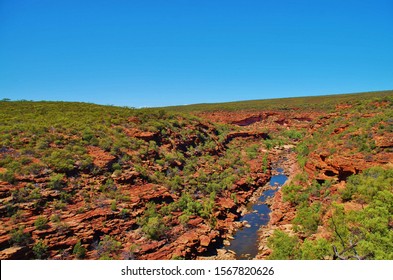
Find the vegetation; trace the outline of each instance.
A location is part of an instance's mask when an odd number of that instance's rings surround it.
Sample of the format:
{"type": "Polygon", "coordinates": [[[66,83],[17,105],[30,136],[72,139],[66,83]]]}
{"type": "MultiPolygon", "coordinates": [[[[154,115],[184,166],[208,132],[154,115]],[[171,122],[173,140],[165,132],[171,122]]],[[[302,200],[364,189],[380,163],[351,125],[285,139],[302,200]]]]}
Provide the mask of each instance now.
{"type": "Polygon", "coordinates": [[[155,239],[159,239],[164,233],[166,229],[166,227],[164,223],[163,222],[162,217],[156,210],[156,205],[153,203],[147,204],[147,208],[143,216],[139,219],[138,223],[142,228],[143,232],[150,238],[155,239]]]}
{"type": "Polygon", "coordinates": [[[276,230],[273,235],[269,239],[268,246],[273,249],[273,253],[268,257],[271,259],[282,260],[293,259],[297,259],[298,257],[296,254],[296,250],[295,250],[297,247],[298,241],[296,236],[290,236],[282,231],[278,231],[276,230]]]}
{"type": "Polygon", "coordinates": [[[381,91],[377,92],[371,92],[348,94],[339,94],[323,96],[312,96],[308,97],[286,98],[273,99],[259,100],[254,100],[233,102],[205,104],[199,104],[180,106],[174,106],[164,108],[179,112],[197,112],[220,111],[257,110],[288,110],[292,108],[307,110],[318,109],[322,109],[325,111],[330,111],[335,109],[336,104],[341,103],[348,103],[357,102],[360,100],[368,100],[374,98],[375,96],[382,97],[391,96],[393,91],[381,91]]]}
{"type": "MultiPolygon", "coordinates": [[[[393,171],[390,164],[363,169],[356,171],[346,171],[338,169],[335,173],[328,170],[321,175],[317,170],[310,176],[324,179],[313,180],[305,170],[293,179],[291,183],[282,188],[283,200],[290,203],[296,214],[292,221],[293,227],[293,236],[283,232],[276,232],[269,240],[273,253],[270,258],[282,259],[392,259],[392,221],[393,171]],[[336,191],[334,184],[345,181],[345,187],[336,191]],[[324,238],[320,237],[321,230],[327,233],[329,237],[324,238]]],[[[296,147],[299,165],[305,169],[307,163],[309,168],[316,164],[321,160],[328,166],[334,166],[343,156],[363,159],[363,166],[381,165],[376,159],[388,158],[393,150],[389,143],[393,129],[392,93],[386,95],[375,95],[371,97],[365,94],[365,98],[347,100],[344,105],[345,109],[339,111],[326,124],[314,129],[312,134],[305,134],[296,147]]],[[[322,121],[318,119],[313,122],[317,124],[322,121]]]]}
{"type": "Polygon", "coordinates": [[[11,240],[10,240],[12,244],[22,245],[26,245],[30,243],[31,239],[31,238],[30,234],[24,231],[26,229],[22,226],[19,226],[19,228],[11,230],[11,240]]]}
{"type": "Polygon", "coordinates": [[[73,249],[73,253],[76,257],[78,259],[82,259],[84,258],[86,254],[86,250],[85,247],[83,247],[80,240],[75,244],[75,245],[73,249]]]}
{"type": "Polygon", "coordinates": [[[301,171],[289,184],[282,188],[283,198],[295,212],[291,234],[278,231],[268,240],[273,252],[270,258],[285,259],[365,258],[370,259],[392,259],[392,172],[383,156],[393,152],[391,145],[386,140],[393,132],[392,91],[383,92],[315,97],[208,104],[151,109],[139,109],[80,103],[58,102],[0,101],[0,176],[3,204],[0,219],[12,246],[23,246],[28,256],[38,258],[53,256],[45,242],[39,239],[40,231],[48,229],[48,235],[58,238],[72,238],[74,246],[64,250],[64,258],[86,258],[86,249],[93,249],[101,259],[123,258],[125,253],[138,257],[137,248],[130,253],[122,242],[130,237],[149,242],[170,242],[178,237],[179,232],[192,231],[196,220],[214,232],[229,215],[235,215],[233,210],[223,209],[219,201],[229,200],[239,206],[246,203],[242,195],[249,194],[259,185],[258,180],[270,172],[270,161],[275,150],[286,144],[293,144],[301,171]],[[218,109],[222,111],[257,110],[271,110],[293,118],[292,114],[314,112],[318,116],[289,127],[283,125],[276,119],[260,130],[270,136],[265,139],[249,137],[227,137],[230,132],[254,130],[229,124],[214,123],[193,115],[218,109]],[[355,157],[365,162],[380,163],[383,168],[326,171],[321,177],[320,170],[310,171],[318,159],[330,167],[344,155],[355,157]],[[79,226],[65,220],[71,217],[81,220],[95,241],[82,238],[79,226]],[[321,227],[330,234],[329,238],[321,238],[321,227]],[[338,182],[346,182],[345,188],[337,189],[338,182]]]}
{"type": "Polygon", "coordinates": [[[40,240],[36,242],[33,247],[32,250],[34,254],[37,259],[42,259],[46,257],[48,248],[46,244],[41,240],[40,240]]]}
{"type": "Polygon", "coordinates": [[[117,254],[121,248],[121,243],[117,241],[112,237],[108,235],[105,235],[101,241],[99,243],[97,247],[97,252],[100,260],[109,260],[114,258],[117,254]]]}
{"type": "Polygon", "coordinates": [[[393,234],[392,230],[393,204],[393,184],[392,169],[383,169],[380,167],[375,167],[365,171],[364,173],[357,175],[351,177],[347,186],[343,193],[347,199],[348,192],[352,194],[352,200],[356,201],[362,204],[368,204],[358,211],[352,210],[347,211],[340,205],[334,205],[334,214],[331,219],[331,227],[334,233],[333,243],[335,247],[336,257],[347,259],[393,259],[393,234]],[[349,250],[344,250],[353,247],[349,250]]]}
{"type": "Polygon", "coordinates": [[[317,231],[318,226],[321,222],[322,213],[327,211],[326,206],[333,212],[328,223],[333,236],[329,239],[321,238],[314,240],[306,238],[302,243],[295,235],[291,237],[282,232],[276,232],[269,240],[269,244],[274,251],[270,258],[275,259],[385,259],[393,259],[393,233],[391,229],[393,213],[393,170],[379,167],[373,167],[360,174],[349,177],[346,188],[341,191],[341,196],[344,201],[357,203],[361,205],[361,209],[353,210],[345,210],[343,204],[337,202],[323,206],[317,202],[312,202],[308,199],[312,197],[312,188],[307,188],[307,195],[293,184],[285,187],[285,200],[292,202],[298,202],[296,216],[293,222],[296,231],[301,231],[307,238],[317,231]]]}
{"type": "Polygon", "coordinates": [[[34,224],[37,230],[42,230],[47,228],[48,224],[48,219],[46,217],[40,216],[35,220],[34,224]]]}

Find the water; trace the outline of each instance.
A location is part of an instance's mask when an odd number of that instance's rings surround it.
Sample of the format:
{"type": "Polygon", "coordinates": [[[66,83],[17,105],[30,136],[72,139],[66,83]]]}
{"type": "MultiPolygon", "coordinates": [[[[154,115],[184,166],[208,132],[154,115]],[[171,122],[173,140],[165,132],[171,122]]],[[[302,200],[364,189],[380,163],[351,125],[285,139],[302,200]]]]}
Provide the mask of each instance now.
{"type": "MultiPolygon", "coordinates": [[[[244,227],[238,230],[234,236],[234,240],[230,240],[230,245],[224,247],[225,249],[235,251],[237,259],[252,259],[258,252],[258,231],[260,227],[267,224],[269,220],[269,213],[271,212],[268,206],[264,203],[268,197],[272,197],[278,189],[277,188],[264,191],[257,201],[253,204],[248,205],[249,213],[240,218],[240,222],[247,221],[251,227],[244,227]]],[[[278,173],[270,178],[270,186],[277,186],[279,187],[284,184],[288,177],[283,174],[283,169],[277,167],[276,172],[278,173]]]]}

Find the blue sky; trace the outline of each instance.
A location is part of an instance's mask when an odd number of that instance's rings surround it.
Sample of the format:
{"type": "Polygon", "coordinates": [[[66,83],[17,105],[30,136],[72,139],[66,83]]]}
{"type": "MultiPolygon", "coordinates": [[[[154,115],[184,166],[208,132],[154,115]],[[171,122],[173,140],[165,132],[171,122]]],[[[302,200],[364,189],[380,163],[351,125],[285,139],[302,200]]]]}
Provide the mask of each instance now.
{"type": "Polygon", "coordinates": [[[108,1],[94,0],[0,0],[0,98],[39,100],[79,101],[137,107],[232,101],[241,100],[330,94],[393,89],[393,0],[351,1],[322,0],[304,1],[257,0],[251,1],[179,0],[175,1],[125,0],[108,1]]]}

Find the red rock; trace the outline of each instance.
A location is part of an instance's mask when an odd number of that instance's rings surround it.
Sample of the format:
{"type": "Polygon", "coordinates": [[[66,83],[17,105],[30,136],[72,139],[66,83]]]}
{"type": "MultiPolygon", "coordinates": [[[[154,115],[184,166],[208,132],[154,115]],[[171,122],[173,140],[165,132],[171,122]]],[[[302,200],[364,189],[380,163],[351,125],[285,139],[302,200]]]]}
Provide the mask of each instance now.
{"type": "Polygon", "coordinates": [[[130,117],[129,116],[128,121],[132,123],[139,124],[141,123],[140,119],[137,117],[130,117]]]}
{"type": "Polygon", "coordinates": [[[176,247],[173,252],[171,256],[171,258],[177,257],[181,257],[184,258],[185,256],[185,252],[183,246],[182,248],[178,247],[176,247]]]}
{"type": "Polygon", "coordinates": [[[180,236],[177,240],[178,243],[183,244],[191,243],[197,240],[198,240],[198,234],[194,231],[190,231],[192,232],[187,232],[180,236]]]}
{"type": "Polygon", "coordinates": [[[272,212],[271,211],[270,222],[272,224],[276,224],[282,220],[284,216],[284,215],[280,210],[276,210],[272,212]]]}
{"type": "Polygon", "coordinates": [[[106,152],[98,147],[92,146],[88,146],[87,149],[89,154],[93,159],[93,164],[101,168],[106,167],[116,158],[114,156],[107,152],[106,152]]]}
{"type": "Polygon", "coordinates": [[[383,135],[379,135],[374,137],[375,143],[376,146],[382,148],[389,148],[393,147],[393,133],[389,132],[388,132],[383,135]]]}
{"type": "Polygon", "coordinates": [[[259,138],[263,139],[267,139],[270,138],[268,134],[264,132],[256,131],[243,131],[241,132],[232,132],[228,133],[224,142],[226,144],[228,143],[235,138],[250,138],[248,137],[259,139],[259,138]]]}
{"type": "MultiPolygon", "coordinates": [[[[5,249],[10,246],[11,240],[10,235],[6,234],[2,235],[0,235],[0,249],[5,249]]],[[[3,260],[8,258],[4,258],[0,257],[0,261],[2,258],[3,260]]],[[[3,251],[0,251],[0,255],[1,257],[1,252],[3,251]]]]}
{"type": "Polygon", "coordinates": [[[190,218],[189,222],[188,220],[188,225],[192,226],[196,226],[194,227],[201,225],[204,221],[201,217],[197,217],[195,218],[190,218]]]}
{"type": "Polygon", "coordinates": [[[164,245],[166,241],[164,240],[160,240],[162,241],[151,241],[150,243],[142,244],[139,248],[139,254],[143,254],[142,255],[156,250],[164,245]]]}
{"type": "Polygon", "coordinates": [[[121,173],[121,175],[115,178],[116,183],[125,184],[132,184],[136,181],[135,180],[139,178],[140,174],[139,172],[133,171],[125,171],[121,173]]]}
{"type": "Polygon", "coordinates": [[[15,246],[13,247],[7,248],[5,249],[0,251],[0,260],[18,260],[25,259],[26,257],[26,253],[28,253],[29,249],[26,247],[15,246]]]}
{"type": "Polygon", "coordinates": [[[228,209],[231,209],[237,205],[234,202],[231,198],[220,198],[217,203],[217,206],[220,207],[228,209]]]}
{"type": "Polygon", "coordinates": [[[262,121],[263,117],[260,113],[259,115],[251,116],[244,119],[232,121],[232,125],[233,124],[240,126],[247,126],[256,122],[262,121]]]}
{"type": "Polygon", "coordinates": [[[134,128],[130,129],[125,128],[124,130],[127,135],[131,137],[133,137],[147,141],[153,140],[157,140],[159,136],[159,133],[157,132],[142,131],[138,129],[134,128]]]}
{"type": "Polygon", "coordinates": [[[210,242],[211,242],[211,238],[207,237],[209,236],[203,235],[201,236],[200,237],[200,245],[205,247],[209,246],[210,242]]]}

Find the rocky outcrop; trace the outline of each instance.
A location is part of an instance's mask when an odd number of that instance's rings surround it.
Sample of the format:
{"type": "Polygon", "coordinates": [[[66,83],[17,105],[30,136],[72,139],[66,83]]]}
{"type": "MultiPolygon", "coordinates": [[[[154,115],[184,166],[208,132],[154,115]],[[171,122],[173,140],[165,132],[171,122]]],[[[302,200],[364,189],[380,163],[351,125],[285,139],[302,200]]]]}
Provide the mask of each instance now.
{"type": "Polygon", "coordinates": [[[391,131],[389,134],[389,132],[382,135],[378,135],[374,136],[375,145],[380,148],[384,149],[393,148],[393,134],[391,131]]]}
{"type": "MultiPolygon", "coordinates": [[[[224,111],[197,113],[206,120],[194,119],[190,121],[175,117],[168,120],[168,128],[159,120],[148,126],[141,125],[148,116],[128,117],[126,125],[113,126],[117,132],[124,132],[117,148],[111,150],[89,144],[86,148],[92,164],[88,161],[87,167],[82,170],[70,172],[54,187],[57,174],[48,168],[39,169],[32,174],[16,174],[17,184],[0,180],[0,259],[19,259],[34,258],[32,247],[42,240],[47,246],[47,259],[74,259],[73,248],[79,241],[87,251],[85,258],[96,259],[100,257],[99,243],[108,235],[121,244],[121,248],[111,255],[115,258],[158,259],[184,258],[188,259],[203,258],[212,252],[217,252],[216,258],[234,258],[234,253],[217,249],[226,239],[230,239],[237,228],[241,227],[237,220],[246,210],[245,206],[269,179],[271,167],[269,163],[294,147],[273,147],[259,148],[256,159],[250,158],[241,146],[230,156],[247,162],[247,170],[245,174],[234,168],[230,171],[239,174],[231,185],[218,191],[209,217],[195,215],[196,211],[181,220],[182,210],[176,209],[161,219],[166,226],[166,233],[150,240],[140,224],[148,205],[155,205],[157,211],[179,200],[183,191],[191,189],[190,194],[193,200],[203,203],[210,197],[203,192],[204,182],[194,185],[184,179],[184,175],[196,179],[202,172],[212,177],[224,170],[225,161],[215,164],[214,171],[210,163],[219,161],[227,149],[236,144],[261,144],[261,140],[273,138],[269,143],[278,144],[287,130],[301,130],[309,135],[340,119],[350,117],[339,112],[330,113],[297,109],[266,110],[224,111]],[[37,228],[35,224],[40,216],[46,218],[46,226],[37,228]],[[262,161],[262,155],[269,153],[269,161],[262,161]],[[176,177],[181,178],[174,183],[166,178],[176,177]],[[213,124],[208,121],[228,124],[221,126],[213,124]],[[15,240],[22,235],[26,240],[15,240]]],[[[304,168],[311,180],[316,179],[319,183],[328,180],[338,181],[330,190],[335,192],[342,187],[348,177],[376,164],[392,164],[393,133],[386,131],[382,134],[377,127],[368,132],[367,136],[379,152],[361,153],[355,150],[359,147],[345,148],[345,137],[341,144],[331,143],[329,139],[308,154],[304,168]]],[[[264,258],[271,252],[266,245],[266,240],[276,228],[292,233],[291,222],[297,213],[295,207],[282,199],[282,192],[278,191],[270,202],[272,211],[269,225],[261,231],[262,240],[259,257],[264,258]]],[[[347,122],[331,128],[327,134],[332,138],[350,131],[352,123],[347,122]]],[[[22,158],[23,153],[7,147],[0,147],[0,157],[22,158]]],[[[49,145],[56,147],[74,139],[75,135],[58,135],[60,140],[49,145]]],[[[21,137],[20,145],[31,144],[31,138],[21,137]]],[[[76,170],[84,156],[79,155],[74,165],[76,170]]],[[[380,123],[379,128],[390,125],[389,120],[380,123]]],[[[0,173],[4,174],[9,170],[0,166],[0,173]]],[[[40,159],[34,157],[33,163],[41,164],[40,159]]],[[[292,175],[297,174],[297,170],[289,170],[292,175]]],[[[344,110],[350,107],[337,107],[344,110]]],[[[368,118],[374,115],[363,115],[368,118]]],[[[229,165],[236,161],[229,161],[229,165]]]]}
{"type": "Polygon", "coordinates": [[[228,133],[224,141],[224,145],[229,143],[229,142],[235,138],[244,138],[263,139],[268,139],[270,138],[268,134],[264,132],[252,131],[241,131],[239,132],[232,132],[228,133]]]}
{"type": "Polygon", "coordinates": [[[160,139],[159,134],[158,132],[144,131],[140,130],[136,128],[133,128],[129,129],[125,128],[123,129],[129,137],[133,137],[146,141],[157,141],[157,143],[160,139]]]}
{"type": "MultiPolygon", "coordinates": [[[[116,156],[96,146],[88,146],[87,151],[93,162],[94,174],[87,170],[72,177],[64,176],[55,188],[50,185],[52,173],[44,170],[36,176],[25,177],[16,185],[0,181],[1,221],[4,225],[0,232],[0,255],[2,259],[26,259],[35,258],[32,249],[38,241],[46,245],[46,254],[42,257],[52,259],[75,259],[73,251],[75,245],[80,242],[87,251],[84,259],[99,259],[103,253],[99,244],[108,236],[121,243],[121,249],[109,253],[108,257],[146,259],[168,259],[177,258],[194,259],[215,249],[234,228],[234,223],[239,217],[242,208],[257,188],[268,180],[270,173],[262,169],[262,160],[260,156],[250,162],[250,170],[247,181],[244,175],[228,189],[217,195],[210,219],[193,216],[184,224],[179,222],[182,212],[173,212],[162,219],[167,227],[165,234],[155,240],[147,238],[140,224],[140,218],[144,215],[148,205],[152,204],[157,206],[157,210],[178,200],[181,195],[161,182],[152,183],[155,172],[163,172],[167,169],[177,170],[181,176],[184,160],[173,157],[161,166],[155,162],[159,149],[172,152],[175,157],[176,152],[186,153],[189,149],[193,150],[196,156],[205,154],[218,159],[227,147],[218,141],[218,133],[211,124],[201,123],[193,127],[193,132],[185,136],[168,129],[169,137],[164,137],[160,134],[142,131],[135,128],[127,128],[127,135],[145,141],[154,141],[158,147],[154,153],[148,149],[137,167],[131,159],[125,164],[120,165],[123,156],[130,158],[137,156],[136,151],[128,150],[121,156],[116,156]],[[12,235],[17,226],[22,227],[27,239],[22,242],[14,242],[12,235]],[[205,151],[194,148],[210,138],[211,140],[205,151]],[[40,217],[44,217],[45,227],[38,229],[35,223],[40,217]],[[17,204],[21,213],[16,213],[12,208],[12,204],[17,204]],[[116,172],[120,166],[122,172],[116,172]],[[29,194],[33,192],[35,196],[29,194]]],[[[230,141],[235,138],[242,138],[252,141],[269,137],[266,133],[255,131],[229,133],[226,139],[230,141]]],[[[199,169],[209,170],[210,165],[201,165],[199,169]]]]}
{"type": "Polygon", "coordinates": [[[109,168],[115,159],[115,157],[109,153],[103,150],[98,147],[94,146],[88,146],[87,151],[88,149],[88,154],[92,157],[94,165],[100,168],[109,168]]]}
{"type": "Polygon", "coordinates": [[[260,113],[259,115],[248,117],[244,119],[232,121],[232,124],[240,126],[247,126],[260,121],[264,118],[263,117],[260,113]]]}
{"type": "Polygon", "coordinates": [[[326,151],[319,152],[314,152],[309,155],[305,167],[305,169],[311,178],[314,178],[320,181],[329,180],[346,181],[349,176],[357,174],[363,170],[376,165],[384,165],[393,162],[393,157],[392,153],[382,153],[372,156],[365,155],[361,153],[355,153],[351,154],[343,152],[340,154],[331,154],[326,151]]]}

